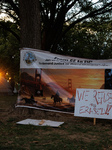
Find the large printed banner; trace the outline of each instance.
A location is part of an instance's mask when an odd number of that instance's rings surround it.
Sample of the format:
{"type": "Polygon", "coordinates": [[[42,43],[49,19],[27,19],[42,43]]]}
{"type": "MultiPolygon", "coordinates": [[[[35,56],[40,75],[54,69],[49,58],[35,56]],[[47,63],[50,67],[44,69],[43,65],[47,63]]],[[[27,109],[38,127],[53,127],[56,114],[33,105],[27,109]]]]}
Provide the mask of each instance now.
{"type": "Polygon", "coordinates": [[[74,114],[75,116],[84,117],[99,118],[112,119],[112,90],[90,89],[77,89],[76,92],[76,98],[75,109],[74,114]]]}
{"type": "Polygon", "coordinates": [[[74,113],[74,109],[76,97],[76,90],[77,88],[84,89],[112,89],[112,70],[111,72],[112,64],[112,60],[96,60],[80,58],[73,57],[60,55],[44,51],[25,48],[23,48],[20,53],[20,61],[21,83],[21,89],[20,89],[16,107],[27,107],[51,111],[57,111],[69,113],[74,113]]]}

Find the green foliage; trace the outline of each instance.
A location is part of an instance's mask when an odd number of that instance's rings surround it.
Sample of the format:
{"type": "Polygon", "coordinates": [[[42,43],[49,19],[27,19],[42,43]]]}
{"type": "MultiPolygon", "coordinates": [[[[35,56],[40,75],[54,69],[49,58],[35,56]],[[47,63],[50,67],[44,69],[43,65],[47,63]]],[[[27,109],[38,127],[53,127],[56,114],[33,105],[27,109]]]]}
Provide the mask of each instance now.
{"type": "Polygon", "coordinates": [[[111,52],[112,46],[112,38],[111,40],[112,30],[111,21],[105,21],[105,17],[101,18],[94,19],[90,21],[79,24],[70,30],[62,40],[60,44],[58,46],[58,53],[60,53],[77,57],[91,58],[94,59],[105,59],[112,58],[112,50],[111,52]]]}
{"type": "MultiPolygon", "coordinates": [[[[4,73],[9,72],[10,76],[14,78],[15,77],[16,79],[16,81],[19,73],[19,43],[18,41],[12,33],[2,28],[0,28],[0,70],[4,72],[4,73]]],[[[7,28],[7,26],[9,27],[10,25],[10,27],[13,31],[17,33],[18,32],[17,27],[18,26],[14,23],[8,22],[3,22],[7,28]]]]}

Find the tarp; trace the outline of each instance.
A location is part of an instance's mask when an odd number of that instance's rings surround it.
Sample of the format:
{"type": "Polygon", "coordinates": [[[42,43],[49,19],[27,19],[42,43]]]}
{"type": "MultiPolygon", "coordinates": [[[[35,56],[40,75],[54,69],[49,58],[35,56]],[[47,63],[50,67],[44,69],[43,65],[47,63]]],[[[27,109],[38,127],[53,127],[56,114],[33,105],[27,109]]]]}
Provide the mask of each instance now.
{"type": "Polygon", "coordinates": [[[22,48],[20,54],[20,61],[21,83],[21,88],[19,92],[17,103],[16,107],[27,107],[51,111],[57,111],[69,113],[73,113],[74,112],[74,108],[76,96],[76,89],[78,88],[97,89],[111,89],[112,87],[111,81],[112,77],[112,70],[111,72],[112,64],[112,60],[95,60],[91,59],[79,58],[68,56],[59,55],[44,51],[26,48],[22,48]]]}

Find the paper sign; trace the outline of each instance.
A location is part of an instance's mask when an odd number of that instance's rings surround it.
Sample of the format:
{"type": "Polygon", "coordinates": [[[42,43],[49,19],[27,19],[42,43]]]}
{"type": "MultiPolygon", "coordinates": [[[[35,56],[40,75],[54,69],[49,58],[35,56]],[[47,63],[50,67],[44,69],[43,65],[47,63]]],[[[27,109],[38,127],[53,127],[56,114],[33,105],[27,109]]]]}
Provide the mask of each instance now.
{"type": "Polygon", "coordinates": [[[26,125],[30,125],[41,126],[45,126],[58,127],[64,123],[65,122],[60,122],[48,120],[42,120],[30,119],[27,119],[17,122],[17,124],[26,125]],[[43,122],[43,123],[42,124],[42,122],[43,122]]]}
{"type": "Polygon", "coordinates": [[[112,119],[112,90],[108,90],[92,89],[77,89],[76,92],[76,100],[75,107],[74,116],[86,117],[97,118],[112,119]]]}

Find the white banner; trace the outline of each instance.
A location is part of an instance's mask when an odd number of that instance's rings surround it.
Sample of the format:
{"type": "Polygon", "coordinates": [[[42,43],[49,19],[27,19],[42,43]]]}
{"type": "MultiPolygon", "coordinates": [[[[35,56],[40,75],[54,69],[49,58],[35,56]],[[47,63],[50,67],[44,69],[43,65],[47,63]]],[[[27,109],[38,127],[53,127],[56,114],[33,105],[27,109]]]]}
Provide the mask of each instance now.
{"type": "Polygon", "coordinates": [[[112,119],[112,90],[107,90],[91,89],[77,89],[76,92],[76,98],[75,107],[74,116],[85,117],[97,118],[112,119]]]}
{"type": "Polygon", "coordinates": [[[25,48],[21,50],[21,54],[20,56],[21,60],[20,61],[20,68],[36,68],[59,69],[90,69],[88,68],[93,69],[111,69],[112,67],[112,60],[96,60],[90,59],[78,58],[74,57],[66,56],[55,54],[49,52],[37,50],[25,48]]]}
{"type": "MultiPolygon", "coordinates": [[[[84,89],[112,89],[112,60],[98,60],[79,58],[54,54],[49,52],[38,50],[28,48],[24,48],[21,50],[20,61],[20,81],[21,85],[20,90],[18,95],[17,106],[22,107],[26,107],[44,110],[53,111],[58,111],[63,112],[70,113],[74,114],[74,105],[76,109],[76,115],[86,115],[91,117],[95,117],[96,114],[91,112],[92,108],[96,109],[98,104],[96,105],[96,103],[88,101],[87,106],[86,105],[85,100],[83,100],[77,101],[77,104],[75,106],[76,95],[76,90],[77,88],[84,89]],[[83,113],[82,108],[87,110],[87,112],[90,106],[95,104],[95,107],[91,106],[91,108],[88,113],[83,113]],[[78,107],[83,106],[81,109],[78,107]],[[80,109],[81,114],[78,112],[80,109]]],[[[91,93],[89,96],[89,92],[86,91],[86,95],[83,95],[86,97],[91,101],[91,93]],[[88,92],[88,97],[87,95],[88,92]]],[[[108,115],[104,114],[106,115],[98,115],[98,117],[108,117],[108,115]]],[[[103,110],[99,107],[97,111],[101,110],[102,111],[103,110]]],[[[79,92],[79,97],[80,99],[81,95],[79,92]]],[[[105,109],[107,109],[102,106],[100,107],[105,109]]],[[[110,107],[110,105],[107,106],[110,107]]]]}

